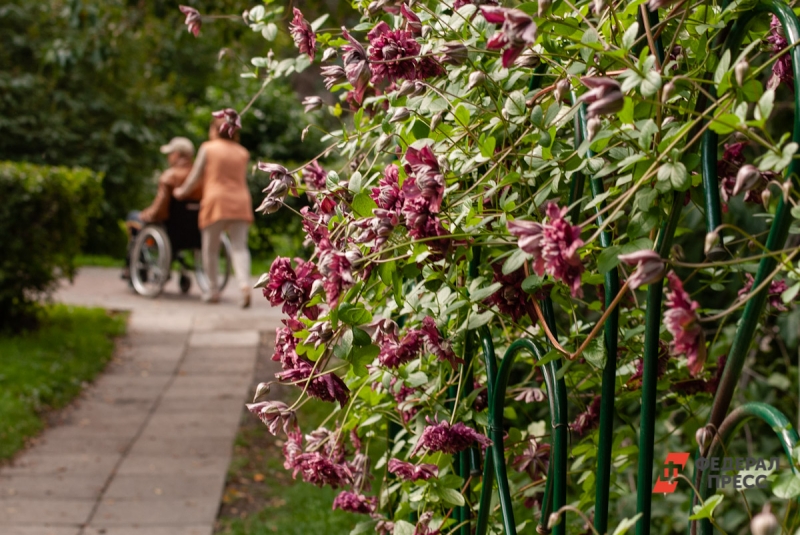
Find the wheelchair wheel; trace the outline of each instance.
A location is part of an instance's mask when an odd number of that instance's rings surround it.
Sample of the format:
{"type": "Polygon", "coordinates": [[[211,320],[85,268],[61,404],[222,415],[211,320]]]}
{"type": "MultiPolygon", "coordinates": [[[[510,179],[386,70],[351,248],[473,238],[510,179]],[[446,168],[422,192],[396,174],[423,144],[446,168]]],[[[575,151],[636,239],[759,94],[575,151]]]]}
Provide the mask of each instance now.
{"type": "Polygon", "coordinates": [[[131,284],[137,293],[146,297],[157,297],[161,292],[170,275],[171,255],[171,245],[165,230],[157,226],[146,226],[138,234],[131,253],[130,272],[131,284]]]}
{"type": "MultiPolygon", "coordinates": [[[[230,240],[226,234],[222,234],[218,265],[217,289],[221,293],[229,280],[232,269],[232,257],[230,240]]],[[[205,294],[209,292],[209,282],[203,269],[202,264],[202,253],[198,249],[195,253],[195,277],[202,292],[205,294]]]]}

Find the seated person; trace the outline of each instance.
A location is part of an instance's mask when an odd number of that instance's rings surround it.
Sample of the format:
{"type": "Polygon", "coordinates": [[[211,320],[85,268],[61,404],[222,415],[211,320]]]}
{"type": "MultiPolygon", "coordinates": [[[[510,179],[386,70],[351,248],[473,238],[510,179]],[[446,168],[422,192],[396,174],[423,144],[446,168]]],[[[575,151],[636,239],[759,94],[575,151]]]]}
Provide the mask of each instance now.
{"type": "MultiPolygon", "coordinates": [[[[122,275],[122,279],[128,279],[130,275],[129,271],[130,253],[135,236],[145,223],[160,223],[168,220],[170,202],[173,196],[173,191],[184,183],[193,166],[194,144],[186,137],[175,137],[166,145],[160,146],[160,152],[167,155],[169,168],[161,174],[158,184],[158,191],[151,205],[143,210],[130,212],[127,217],[126,222],[129,238],[126,265],[122,275]]],[[[189,201],[199,201],[202,196],[202,185],[200,185],[184,198],[189,201]]]]}

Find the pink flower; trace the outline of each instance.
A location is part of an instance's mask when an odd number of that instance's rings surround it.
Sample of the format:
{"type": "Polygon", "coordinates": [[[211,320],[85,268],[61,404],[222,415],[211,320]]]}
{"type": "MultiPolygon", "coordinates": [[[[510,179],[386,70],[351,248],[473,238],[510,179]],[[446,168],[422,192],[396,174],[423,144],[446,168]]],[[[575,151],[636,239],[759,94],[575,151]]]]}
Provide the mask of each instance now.
{"type": "Polygon", "coordinates": [[[316,49],[316,38],[315,33],[309,22],[305,18],[299,9],[295,7],[293,10],[293,19],[290,25],[290,32],[296,45],[301,53],[306,53],[313,62],[316,49]]]}
{"type": "Polygon", "coordinates": [[[349,34],[343,26],[343,36],[349,41],[350,45],[345,45],[341,48],[344,51],[343,60],[346,78],[350,82],[354,89],[354,100],[359,106],[363,101],[364,93],[372,76],[368,61],[367,54],[363,46],[349,34]]]}
{"type": "Polygon", "coordinates": [[[406,20],[406,29],[411,32],[415,36],[421,36],[422,32],[422,25],[419,17],[408,8],[404,2],[400,7],[400,11],[402,15],[406,20]]]}
{"type": "MultiPolygon", "coordinates": [[[[722,159],[718,161],[717,173],[720,184],[720,195],[723,202],[728,203],[731,197],[735,196],[737,178],[741,169],[746,163],[746,158],[743,151],[749,142],[745,141],[726,144],[722,159]]],[[[748,184],[750,187],[744,195],[744,201],[750,203],[761,204],[761,194],[771,177],[771,173],[761,173],[761,180],[757,180],[748,184]]],[[[727,211],[727,205],[723,204],[723,208],[727,211]]]]}
{"type": "Polygon", "coordinates": [[[426,344],[427,349],[436,356],[438,360],[448,362],[455,369],[457,363],[463,363],[464,361],[456,356],[450,346],[449,342],[445,341],[441,335],[437,327],[434,319],[427,315],[422,322],[421,332],[426,344]]]}
{"type": "Polygon", "coordinates": [[[410,330],[399,343],[390,339],[381,345],[378,357],[379,362],[383,365],[390,368],[396,368],[412,360],[417,357],[422,348],[423,342],[422,332],[417,330],[410,330]]]}
{"type": "Polygon", "coordinates": [[[282,425],[284,432],[288,435],[291,429],[299,429],[297,423],[295,411],[290,409],[285,403],[278,401],[266,401],[258,403],[246,405],[247,409],[262,420],[269,430],[272,435],[277,435],[278,428],[282,425]]]}
{"type": "Polygon", "coordinates": [[[499,282],[503,286],[485,300],[488,304],[497,306],[501,313],[511,316],[514,322],[518,322],[527,314],[527,307],[531,296],[522,289],[522,282],[526,279],[524,271],[521,267],[508,275],[502,274],[502,266],[495,262],[492,267],[494,273],[493,282],[499,282]]]}
{"type": "Polygon", "coordinates": [[[298,459],[303,452],[302,447],[302,435],[299,431],[294,431],[287,434],[287,440],[283,447],[284,463],[284,468],[287,470],[294,470],[298,465],[298,459]]]}
{"type": "Polygon", "coordinates": [[[512,65],[526,47],[534,43],[537,35],[537,27],[530,16],[520,10],[516,9],[488,6],[482,6],[481,11],[487,22],[494,24],[502,24],[501,29],[493,35],[487,43],[487,49],[504,49],[502,57],[502,65],[506,68],[512,65]]]}
{"type": "Polygon", "coordinates": [[[294,318],[300,310],[310,319],[317,319],[319,312],[319,306],[303,307],[311,299],[311,293],[314,282],[321,278],[313,262],[306,262],[299,258],[295,258],[296,270],[292,268],[290,259],[285,257],[278,257],[272,263],[263,293],[273,307],[282,304],[282,312],[294,318]]]}
{"type": "Polygon", "coordinates": [[[588,103],[587,110],[587,117],[591,119],[600,115],[610,115],[621,111],[624,106],[624,96],[619,83],[611,78],[601,77],[582,77],[581,82],[591,90],[582,95],[579,100],[588,103]]]}
{"type": "Polygon", "coordinates": [[[546,399],[546,394],[539,388],[532,388],[524,388],[514,399],[526,403],[531,403],[540,402],[546,399]]]}
{"type": "Polygon", "coordinates": [[[242,128],[241,118],[236,110],[231,108],[212,112],[212,116],[216,118],[224,118],[225,122],[219,128],[220,133],[229,137],[232,139],[236,132],[242,128]]]}
{"type": "Polygon", "coordinates": [[[370,514],[374,512],[377,506],[375,497],[368,498],[363,495],[348,491],[342,491],[334,500],[332,510],[340,509],[347,512],[359,514],[370,514]]]}
{"type": "Polygon", "coordinates": [[[531,436],[523,453],[514,458],[511,464],[518,472],[527,472],[532,480],[537,480],[541,475],[546,473],[549,461],[551,446],[546,443],[540,444],[531,436]]]}
{"type": "Polygon", "coordinates": [[[440,530],[435,530],[429,527],[429,525],[433,518],[433,512],[427,511],[420,516],[417,524],[414,531],[413,535],[440,535],[440,530]]]}
{"type": "Polygon", "coordinates": [[[673,355],[686,354],[688,361],[689,372],[695,377],[702,371],[706,356],[706,350],[703,332],[699,324],[696,311],[699,307],[698,303],[692,300],[689,295],[684,289],[681,281],[673,271],[667,274],[669,285],[669,290],[666,295],[666,304],[667,310],[664,315],[664,323],[667,329],[673,337],[670,349],[673,355]]]}
{"type": "Polygon", "coordinates": [[[628,265],[635,265],[636,269],[628,280],[630,288],[633,290],[643,285],[652,283],[662,279],[665,266],[664,261],[657,252],[650,250],[641,250],[633,253],[618,255],[619,260],[628,265]]]}
{"type": "Polygon", "coordinates": [[[418,64],[416,58],[420,51],[420,45],[414,40],[412,32],[403,30],[391,30],[386,22],[381,21],[366,35],[370,43],[369,58],[372,63],[372,83],[378,83],[384,80],[391,82],[401,79],[413,80],[417,78],[417,72],[418,64]]]}
{"type": "Polygon", "coordinates": [[[189,32],[198,38],[202,23],[201,16],[198,10],[188,6],[180,5],[179,8],[182,13],[186,15],[185,24],[189,32]]]}
{"type": "Polygon", "coordinates": [[[306,388],[306,392],[309,396],[314,397],[323,401],[332,402],[337,401],[342,408],[347,402],[349,398],[349,390],[341,378],[330,372],[320,375],[318,371],[315,371],[312,365],[302,357],[298,357],[295,362],[295,367],[287,369],[275,375],[279,380],[296,384],[300,388],[306,388]],[[312,377],[313,372],[315,376],[309,382],[308,379],[312,377]]]}
{"type": "Polygon", "coordinates": [[[438,466],[430,464],[424,464],[416,465],[393,458],[388,463],[388,471],[396,475],[403,480],[409,481],[426,480],[438,477],[438,466]]]}
{"type": "Polygon", "coordinates": [[[332,244],[327,240],[323,240],[318,246],[319,260],[319,270],[323,277],[323,286],[325,290],[327,303],[333,305],[337,302],[342,291],[350,287],[355,283],[352,266],[345,253],[334,248],[332,244]]]}
{"type": "Polygon", "coordinates": [[[583,413],[580,413],[575,419],[575,421],[569,424],[570,429],[577,433],[579,435],[583,435],[586,431],[595,427],[599,421],[599,414],[601,398],[599,395],[594,397],[592,402],[583,413]]]}
{"type": "Polygon", "coordinates": [[[423,432],[416,445],[411,452],[411,456],[415,455],[419,450],[423,448],[430,452],[442,452],[448,454],[452,454],[466,449],[476,442],[480,445],[486,447],[493,443],[485,436],[468,427],[461,421],[452,426],[446,420],[439,422],[426,418],[429,425],[423,432]]]}
{"type": "MultiPolygon", "coordinates": [[[[788,310],[781,299],[781,295],[788,287],[784,280],[772,280],[769,285],[768,294],[768,305],[774,310],[782,312],[788,310]]],[[[745,297],[751,291],[754,281],[753,275],[745,272],[746,284],[739,290],[738,295],[741,298],[745,297]]]]}
{"type": "Polygon", "coordinates": [[[297,473],[300,473],[304,481],[321,487],[325,485],[328,485],[335,489],[348,484],[352,483],[352,475],[346,465],[334,462],[317,451],[311,453],[302,453],[294,458],[293,475],[296,479],[297,473]]]}
{"type": "Polygon", "coordinates": [[[317,161],[318,160],[314,160],[303,168],[303,179],[307,187],[314,193],[326,189],[327,173],[317,161]]]}
{"type": "Polygon", "coordinates": [[[334,86],[343,83],[348,80],[344,68],[337,65],[333,65],[331,66],[325,66],[321,68],[321,73],[324,79],[324,85],[329,91],[334,86]]]}
{"type": "Polygon", "coordinates": [[[562,281],[569,286],[573,297],[582,297],[583,293],[581,286],[581,275],[585,269],[577,250],[585,244],[580,238],[580,227],[571,225],[565,218],[567,207],[559,209],[556,203],[551,201],[545,206],[548,221],[542,224],[528,221],[512,221],[508,223],[509,233],[520,238],[518,244],[520,248],[534,257],[533,262],[534,271],[541,277],[546,273],[558,280],[562,281]]]}
{"type": "Polygon", "coordinates": [[[279,327],[276,332],[275,350],[272,357],[272,361],[280,362],[284,370],[294,368],[299,357],[296,352],[297,340],[293,335],[292,330],[286,327],[279,327]]]}
{"type": "Polygon", "coordinates": [[[396,409],[400,415],[404,423],[408,423],[419,411],[419,407],[413,404],[413,400],[408,402],[408,398],[417,393],[415,388],[401,384],[399,391],[396,385],[397,381],[397,377],[393,377],[390,384],[390,390],[397,404],[396,409]]]}
{"type": "Polygon", "coordinates": [[[402,208],[404,197],[399,185],[399,170],[396,164],[389,164],[384,170],[384,175],[379,181],[378,186],[372,188],[370,196],[380,208],[387,210],[399,210],[402,208]]]}
{"type": "MultiPolygon", "coordinates": [[[[786,53],[773,63],[772,71],[772,75],[767,84],[768,89],[775,89],[782,83],[787,84],[790,90],[794,90],[794,79],[790,54],[786,53]]],[[[782,25],[777,17],[773,14],[770,26],[770,34],[765,40],[772,45],[771,50],[773,57],[783,50],[788,46],[788,42],[783,32],[782,25]]]]}

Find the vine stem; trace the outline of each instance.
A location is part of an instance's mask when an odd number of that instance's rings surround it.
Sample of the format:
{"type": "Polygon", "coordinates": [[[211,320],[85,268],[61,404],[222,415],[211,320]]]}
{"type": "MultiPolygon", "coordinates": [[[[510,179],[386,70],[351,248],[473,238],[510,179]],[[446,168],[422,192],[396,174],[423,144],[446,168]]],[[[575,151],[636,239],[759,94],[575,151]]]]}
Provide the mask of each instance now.
{"type": "Polygon", "coordinates": [[[571,361],[577,359],[586,349],[591,341],[595,339],[608,318],[622,299],[629,287],[629,281],[626,281],[611,303],[607,308],[590,333],[584,341],[574,353],[570,353],[565,349],[560,344],[549,328],[539,305],[534,299],[532,303],[541,326],[555,349],[564,355],[566,359],[571,361]]]}

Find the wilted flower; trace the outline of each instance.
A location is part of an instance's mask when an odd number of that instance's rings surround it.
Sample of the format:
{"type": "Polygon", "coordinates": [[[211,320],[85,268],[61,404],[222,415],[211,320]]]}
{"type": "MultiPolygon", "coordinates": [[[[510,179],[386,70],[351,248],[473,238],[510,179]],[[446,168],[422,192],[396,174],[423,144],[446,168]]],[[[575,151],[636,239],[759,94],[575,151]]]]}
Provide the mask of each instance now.
{"type": "Polygon", "coordinates": [[[265,401],[260,403],[248,404],[246,406],[249,411],[261,419],[261,420],[268,428],[272,435],[276,435],[279,428],[282,426],[285,433],[289,434],[291,429],[298,429],[295,411],[290,409],[285,403],[278,401],[265,401]]]}
{"type": "Polygon", "coordinates": [[[462,65],[468,58],[468,50],[464,44],[459,41],[452,41],[444,43],[440,50],[441,55],[439,60],[443,63],[454,65],[462,65]]]}
{"type": "Polygon", "coordinates": [[[439,535],[439,530],[430,529],[429,525],[433,518],[433,512],[428,511],[420,515],[417,525],[415,527],[413,535],[439,535]]]}
{"type": "Polygon", "coordinates": [[[186,15],[185,24],[189,32],[193,34],[196,38],[199,34],[202,23],[201,16],[198,10],[188,6],[180,5],[179,8],[182,13],[186,15]]]}
{"type": "Polygon", "coordinates": [[[363,102],[364,93],[372,76],[368,61],[367,54],[363,46],[349,34],[343,26],[343,35],[351,44],[342,46],[344,68],[346,77],[353,87],[355,100],[359,105],[363,102]]]}
{"type": "MultiPolygon", "coordinates": [[[[785,306],[781,297],[782,293],[787,290],[788,286],[784,280],[773,280],[769,283],[768,296],[768,304],[773,310],[782,312],[787,310],[787,307],[785,306]]],[[[751,290],[754,282],[753,275],[746,273],[745,274],[746,281],[744,286],[739,290],[738,295],[741,298],[745,297],[751,290]]]]}
{"type": "Polygon", "coordinates": [[[410,330],[401,341],[391,340],[387,340],[380,348],[378,359],[381,364],[390,368],[395,368],[412,360],[417,357],[422,348],[423,342],[422,332],[418,330],[410,330]]]}
{"type": "Polygon", "coordinates": [[[449,362],[454,370],[457,363],[463,363],[463,360],[457,357],[454,353],[449,343],[441,335],[437,327],[434,319],[427,315],[422,322],[421,332],[425,340],[427,349],[436,356],[438,360],[449,362]]]}
{"type": "Polygon", "coordinates": [[[624,103],[624,97],[619,83],[611,78],[599,77],[582,77],[581,82],[591,90],[582,95],[579,100],[588,103],[587,112],[587,117],[590,118],[600,115],[605,115],[614,114],[622,110],[624,103]]]}
{"type": "Polygon", "coordinates": [[[601,396],[597,395],[587,407],[586,411],[578,414],[573,422],[569,424],[570,429],[579,435],[583,435],[586,431],[595,427],[599,421],[601,396]]]}
{"type": "Polygon", "coordinates": [[[506,68],[512,65],[526,47],[536,42],[537,28],[531,17],[519,9],[488,6],[482,6],[481,11],[487,22],[495,24],[502,24],[501,29],[493,35],[487,43],[487,49],[504,49],[502,57],[502,65],[506,68]]]}
{"type": "Polygon", "coordinates": [[[363,495],[353,492],[347,491],[343,491],[333,500],[333,510],[340,509],[347,512],[359,514],[370,514],[374,512],[377,506],[375,497],[368,498],[363,495]]]}
{"type": "Polygon", "coordinates": [[[332,86],[343,83],[348,80],[345,71],[341,66],[335,65],[330,66],[323,66],[320,71],[324,78],[324,82],[326,89],[331,90],[332,86]]]}
{"type": "Polygon", "coordinates": [[[665,265],[663,260],[657,252],[645,249],[631,253],[618,256],[619,260],[628,265],[636,266],[634,273],[628,278],[629,287],[633,290],[645,284],[649,284],[662,279],[664,271],[665,265]]]}
{"type": "Polygon", "coordinates": [[[232,138],[238,130],[240,130],[242,126],[241,119],[237,111],[231,108],[212,112],[212,116],[216,118],[224,118],[225,122],[220,126],[219,130],[221,134],[226,135],[232,138]]]}
{"type": "Polygon", "coordinates": [[[452,427],[447,420],[440,422],[426,418],[428,425],[423,432],[416,445],[410,453],[412,457],[421,449],[425,449],[430,452],[440,452],[451,454],[465,450],[476,442],[480,445],[487,447],[492,444],[491,440],[459,421],[452,427]]]}
{"type": "Polygon", "coordinates": [[[305,53],[313,61],[315,56],[316,48],[316,38],[315,33],[309,22],[304,17],[300,10],[296,6],[293,10],[293,19],[290,25],[290,32],[296,45],[301,53],[305,53]]]}
{"type": "MultiPolygon", "coordinates": [[[[771,77],[767,83],[768,89],[775,89],[782,83],[788,84],[789,89],[794,90],[794,77],[792,68],[791,55],[787,53],[780,56],[773,64],[771,77]]],[[[782,25],[777,17],[773,15],[770,26],[770,34],[765,40],[772,45],[771,50],[773,57],[788,47],[788,42],[783,32],[782,25]]]]}
{"type": "Polygon", "coordinates": [[[662,102],[668,102],[671,97],[675,93],[676,89],[675,83],[673,81],[669,81],[663,86],[662,91],[662,102]]]}
{"type": "Polygon", "coordinates": [[[391,82],[401,79],[412,80],[417,78],[418,61],[414,58],[420,53],[420,45],[414,40],[412,32],[403,30],[391,30],[386,22],[380,21],[367,35],[370,42],[369,58],[372,62],[372,76],[371,80],[374,84],[384,80],[391,82]]]}
{"type": "Polygon", "coordinates": [[[528,221],[509,221],[508,228],[510,233],[520,238],[518,244],[520,248],[534,257],[533,262],[534,271],[540,276],[546,273],[563,282],[569,286],[573,297],[581,297],[583,293],[581,286],[581,274],[585,270],[577,250],[585,244],[580,238],[580,227],[571,225],[565,218],[567,207],[559,209],[556,203],[551,201],[546,206],[547,222],[542,224],[528,221]]]}
{"type": "Polygon", "coordinates": [[[324,102],[319,96],[310,96],[305,98],[302,102],[302,104],[306,113],[320,109],[323,106],[324,102]]]}
{"type": "MultiPolygon", "coordinates": [[[[756,177],[750,165],[740,178],[739,173],[743,167],[747,167],[744,149],[747,145],[746,141],[725,144],[724,156],[718,162],[717,168],[720,187],[720,194],[722,201],[726,203],[739,192],[735,193],[737,181],[741,180],[743,188],[745,181],[749,182],[749,188],[745,187],[739,191],[745,191],[744,202],[760,204],[762,191],[766,191],[766,186],[769,180],[775,175],[771,172],[760,172],[756,177]]],[[[723,209],[727,210],[727,205],[723,205],[723,209]]]]}
{"type": "Polygon", "coordinates": [[[684,289],[681,281],[673,271],[667,274],[669,282],[669,290],[666,294],[666,304],[667,310],[664,314],[664,323],[667,329],[673,337],[670,349],[673,355],[686,354],[688,361],[689,372],[695,376],[702,370],[706,356],[706,350],[703,332],[699,324],[696,311],[699,307],[698,303],[692,300],[689,295],[684,289]]]}
{"type": "Polygon", "coordinates": [[[410,481],[426,480],[438,477],[438,466],[430,464],[424,464],[416,465],[393,458],[388,463],[388,471],[396,475],[403,480],[410,481]]]}

